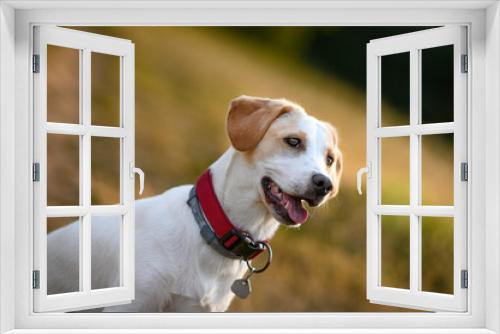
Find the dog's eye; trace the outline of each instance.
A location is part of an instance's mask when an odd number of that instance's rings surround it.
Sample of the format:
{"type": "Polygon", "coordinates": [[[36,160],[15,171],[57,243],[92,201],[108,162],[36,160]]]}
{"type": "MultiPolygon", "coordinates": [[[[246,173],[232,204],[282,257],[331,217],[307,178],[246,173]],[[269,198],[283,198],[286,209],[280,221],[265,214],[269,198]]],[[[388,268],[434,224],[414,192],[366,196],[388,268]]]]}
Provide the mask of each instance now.
{"type": "Polygon", "coordinates": [[[334,158],[331,156],[327,156],[326,158],[326,162],[327,166],[331,166],[334,162],[334,158]]]}
{"type": "Polygon", "coordinates": [[[290,138],[284,138],[284,140],[290,147],[297,148],[300,146],[301,142],[302,141],[298,138],[293,138],[294,137],[290,138]]]}

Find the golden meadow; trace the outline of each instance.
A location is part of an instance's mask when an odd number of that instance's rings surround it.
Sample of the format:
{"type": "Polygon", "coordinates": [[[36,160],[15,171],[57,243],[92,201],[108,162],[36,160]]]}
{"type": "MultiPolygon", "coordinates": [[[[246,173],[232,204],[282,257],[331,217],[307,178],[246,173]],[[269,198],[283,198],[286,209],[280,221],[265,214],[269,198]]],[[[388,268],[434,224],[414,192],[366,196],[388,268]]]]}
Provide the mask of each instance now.
{"type": "MultiPolygon", "coordinates": [[[[349,76],[339,76],[312,65],[298,55],[315,28],[273,28],[282,44],[278,45],[249,37],[248,33],[236,33],[229,28],[147,27],[95,27],[82,30],[129,39],[135,43],[136,57],[136,164],[144,170],[146,177],[144,197],[155,195],[175,186],[193,182],[229,145],[224,126],[228,102],[240,94],[273,97],[285,97],[301,104],[311,114],[336,126],[340,135],[340,145],[344,155],[344,171],[339,196],[324,207],[314,210],[308,222],[299,229],[281,228],[273,240],[274,262],[266,273],[252,277],[254,292],[247,300],[235,300],[229,311],[236,312],[316,312],[401,311],[395,308],[371,304],[366,299],[366,242],[365,197],[357,194],[355,187],[355,170],[365,165],[365,88],[349,81],[349,76]]],[[[423,288],[428,291],[450,292],[452,288],[453,248],[453,225],[450,219],[424,218],[422,222],[423,288]]],[[[78,54],[73,50],[49,46],[48,107],[48,120],[78,122],[78,54]]],[[[49,134],[48,145],[48,205],[65,205],[78,203],[78,138],[49,134]]],[[[430,204],[452,204],[453,153],[450,140],[428,136],[423,141],[424,199],[430,204]]],[[[382,227],[382,284],[390,286],[408,288],[409,274],[409,229],[407,217],[384,217],[382,227]]],[[[95,125],[118,125],[119,62],[111,56],[92,55],[92,120],[95,125]]],[[[94,138],[92,142],[92,204],[112,204],[119,201],[119,142],[113,139],[94,138]]],[[[409,147],[407,138],[385,139],[382,145],[383,200],[393,204],[409,203],[409,147]]],[[[405,122],[405,114],[389,101],[383,101],[384,120],[399,124],[405,122]]],[[[55,228],[63,223],[49,225],[49,231],[55,228]]],[[[325,48],[332,46],[325,37],[325,48]]]]}

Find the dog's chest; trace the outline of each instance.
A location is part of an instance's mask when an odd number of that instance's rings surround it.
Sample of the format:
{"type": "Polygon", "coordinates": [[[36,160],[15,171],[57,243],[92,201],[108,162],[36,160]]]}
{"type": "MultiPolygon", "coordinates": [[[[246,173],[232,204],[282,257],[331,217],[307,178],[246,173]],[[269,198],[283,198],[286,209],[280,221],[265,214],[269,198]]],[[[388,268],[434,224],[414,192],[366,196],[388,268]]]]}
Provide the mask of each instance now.
{"type": "Polygon", "coordinates": [[[245,273],[247,267],[244,262],[236,261],[232,260],[230,265],[222,266],[218,268],[216,267],[211,268],[203,273],[201,279],[203,283],[200,302],[202,306],[207,307],[213,311],[225,311],[229,305],[234,296],[233,292],[231,290],[231,286],[235,280],[241,278],[245,273]]]}

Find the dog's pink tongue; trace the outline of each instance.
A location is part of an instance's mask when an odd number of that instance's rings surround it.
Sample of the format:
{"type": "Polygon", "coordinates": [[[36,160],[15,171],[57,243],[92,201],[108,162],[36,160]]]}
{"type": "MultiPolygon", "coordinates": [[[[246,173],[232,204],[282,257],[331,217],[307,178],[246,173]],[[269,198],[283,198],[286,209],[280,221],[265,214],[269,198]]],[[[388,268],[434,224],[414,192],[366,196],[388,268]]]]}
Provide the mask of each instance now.
{"type": "Polygon", "coordinates": [[[306,209],[302,206],[301,200],[283,193],[284,199],[289,202],[288,209],[288,215],[293,222],[297,224],[302,224],[306,221],[308,217],[308,213],[306,209]]]}

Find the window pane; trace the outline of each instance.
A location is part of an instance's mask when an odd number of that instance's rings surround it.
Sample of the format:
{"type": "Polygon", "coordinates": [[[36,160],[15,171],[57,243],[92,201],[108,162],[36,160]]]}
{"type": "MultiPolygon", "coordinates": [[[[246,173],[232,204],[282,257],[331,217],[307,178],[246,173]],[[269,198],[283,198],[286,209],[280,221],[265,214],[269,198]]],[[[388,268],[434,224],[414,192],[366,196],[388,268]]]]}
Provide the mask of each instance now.
{"type": "Polygon", "coordinates": [[[409,289],[410,257],[410,225],[408,216],[381,216],[381,256],[382,260],[381,265],[381,286],[408,289],[409,289]]]}
{"type": "Polygon", "coordinates": [[[50,45],[47,45],[47,121],[52,122],[75,123],[79,123],[79,105],[80,107],[79,93],[80,89],[79,85],[80,77],[79,79],[80,71],[79,58],[80,50],[50,45]]]}
{"type": "Polygon", "coordinates": [[[421,217],[422,231],[422,238],[421,242],[422,256],[422,290],[426,291],[453,294],[453,228],[453,218],[445,217],[421,217]]]}
{"type": "Polygon", "coordinates": [[[92,124],[97,125],[120,127],[120,57],[92,52],[91,67],[92,84],[91,92],[92,124]]]}
{"type": "Polygon", "coordinates": [[[92,205],[103,205],[116,204],[120,203],[120,138],[92,137],[92,159],[91,163],[92,167],[92,183],[91,187],[92,191],[92,205]]]}
{"type": "Polygon", "coordinates": [[[80,232],[79,217],[64,217],[62,218],[47,218],[47,294],[53,294],[75,292],[79,291],[79,266],[80,232]]]}
{"type": "Polygon", "coordinates": [[[382,126],[409,125],[410,101],[410,52],[403,53],[390,55],[381,57],[381,93],[382,109],[381,116],[382,126]]]}
{"type": "Polygon", "coordinates": [[[454,72],[453,45],[425,49],[421,50],[422,101],[422,123],[452,122],[454,118],[453,116],[454,104],[454,72]]]}
{"type": "Polygon", "coordinates": [[[381,138],[381,188],[382,204],[405,205],[409,205],[409,188],[410,184],[409,167],[409,137],[397,137],[393,138],[381,138]]]}
{"type": "Polygon", "coordinates": [[[422,205],[454,205],[454,183],[454,173],[453,134],[441,134],[439,135],[426,135],[421,137],[422,149],[422,160],[421,164],[422,178],[422,205]]]}
{"type": "Polygon", "coordinates": [[[91,258],[92,274],[91,289],[99,289],[120,286],[120,264],[121,234],[122,216],[92,216],[91,221],[92,237],[91,246],[92,260],[91,258]]]}
{"type": "Polygon", "coordinates": [[[47,205],[51,206],[60,205],[79,205],[80,201],[79,196],[79,181],[80,177],[79,158],[79,136],[52,134],[47,134],[47,205]]]}

